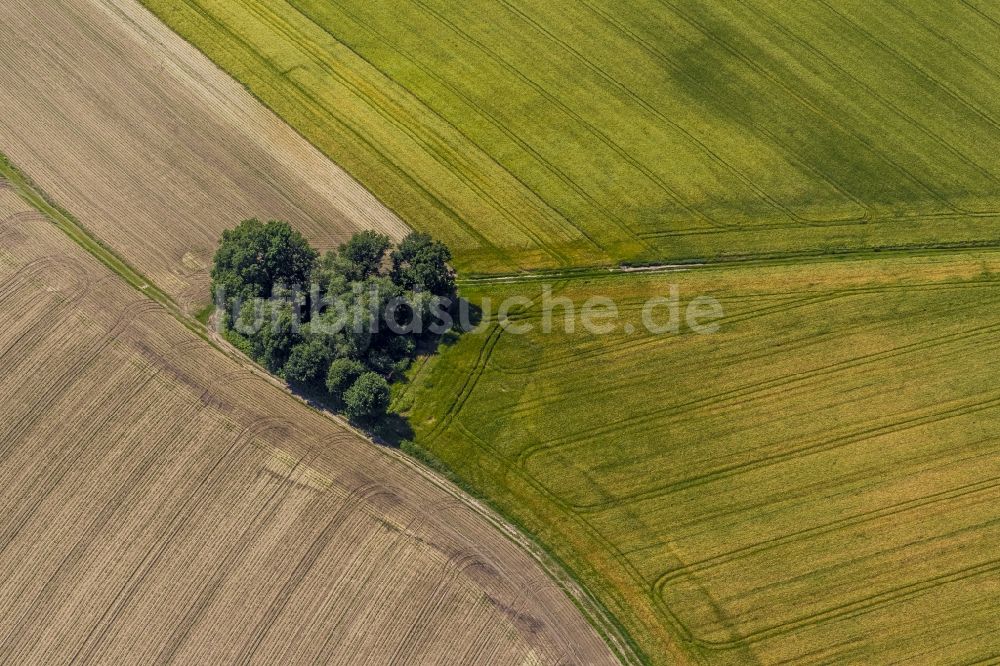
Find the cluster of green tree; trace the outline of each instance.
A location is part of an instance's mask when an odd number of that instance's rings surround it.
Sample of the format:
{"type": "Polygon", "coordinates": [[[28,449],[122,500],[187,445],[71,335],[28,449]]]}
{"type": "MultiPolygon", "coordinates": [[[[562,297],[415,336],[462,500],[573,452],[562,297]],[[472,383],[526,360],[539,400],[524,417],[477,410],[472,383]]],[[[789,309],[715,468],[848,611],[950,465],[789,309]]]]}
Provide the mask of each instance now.
{"type": "Polygon", "coordinates": [[[390,400],[389,382],[410,365],[421,339],[441,332],[423,324],[454,302],[455,283],[449,248],[425,234],[412,233],[395,247],[389,237],[370,231],[358,233],[337,249],[320,256],[299,233],[283,222],[250,220],[224,233],[212,269],[212,287],[219,310],[219,323],[230,341],[269,370],[311,395],[320,395],[354,421],[373,425],[386,415],[390,400]]]}

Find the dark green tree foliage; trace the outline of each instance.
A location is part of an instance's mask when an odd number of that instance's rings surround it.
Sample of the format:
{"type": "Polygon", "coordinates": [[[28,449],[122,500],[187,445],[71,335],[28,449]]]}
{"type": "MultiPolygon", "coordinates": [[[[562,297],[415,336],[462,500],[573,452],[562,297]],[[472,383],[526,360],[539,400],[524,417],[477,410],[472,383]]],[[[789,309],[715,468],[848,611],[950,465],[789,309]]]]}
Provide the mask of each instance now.
{"type": "Polygon", "coordinates": [[[347,243],[340,246],[334,261],[334,266],[350,282],[362,281],[379,273],[386,255],[392,244],[390,237],[369,230],[355,234],[347,243]]]}
{"type": "Polygon", "coordinates": [[[430,295],[452,297],[455,290],[454,276],[448,264],[451,255],[447,247],[425,234],[411,233],[394,250],[390,238],[372,231],[359,232],[335,251],[320,257],[297,232],[284,222],[248,220],[235,229],[224,232],[212,272],[212,290],[225,289],[223,324],[228,338],[243,351],[295,387],[325,395],[353,419],[373,423],[386,414],[390,398],[388,380],[404,371],[415,357],[418,339],[427,334],[423,326],[441,304],[432,305],[430,295]]]}
{"type": "Polygon", "coordinates": [[[366,366],[355,358],[341,357],[336,359],[330,364],[326,378],[326,387],[328,392],[333,399],[338,401],[342,400],[344,392],[353,385],[358,378],[367,371],[366,366]]]}
{"type": "Polygon", "coordinates": [[[367,421],[374,421],[386,415],[390,399],[390,391],[389,386],[384,377],[374,372],[367,372],[359,377],[344,394],[343,399],[346,413],[352,420],[367,421]]]}
{"type": "MultiPolygon", "coordinates": [[[[383,347],[395,334],[385,323],[383,316],[387,308],[393,301],[407,298],[407,293],[390,279],[382,276],[372,276],[362,282],[352,282],[349,290],[339,295],[339,299],[346,307],[348,320],[341,333],[340,340],[346,354],[357,357],[364,357],[369,351],[383,347]]],[[[335,318],[341,315],[339,310],[332,313],[335,318]]],[[[334,324],[336,320],[327,323],[334,324]]]]}
{"type": "Polygon", "coordinates": [[[392,280],[404,288],[413,291],[426,291],[438,296],[452,296],[455,291],[454,275],[449,266],[452,257],[450,251],[444,243],[432,239],[430,235],[422,233],[410,233],[392,254],[392,280]]]}
{"type": "Polygon", "coordinates": [[[258,299],[252,299],[241,303],[236,315],[235,328],[236,344],[243,350],[273,373],[280,373],[290,357],[293,348],[303,340],[295,315],[293,306],[289,303],[258,299]]]}
{"type": "Polygon", "coordinates": [[[224,231],[220,245],[215,255],[211,274],[213,296],[223,287],[227,299],[262,297],[269,297],[276,285],[281,284],[289,287],[298,284],[307,284],[318,254],[309,245],[305,238],[284,222],[270,221],[265,224],[256,219],[243,221],[236,229],[224,231]]]}

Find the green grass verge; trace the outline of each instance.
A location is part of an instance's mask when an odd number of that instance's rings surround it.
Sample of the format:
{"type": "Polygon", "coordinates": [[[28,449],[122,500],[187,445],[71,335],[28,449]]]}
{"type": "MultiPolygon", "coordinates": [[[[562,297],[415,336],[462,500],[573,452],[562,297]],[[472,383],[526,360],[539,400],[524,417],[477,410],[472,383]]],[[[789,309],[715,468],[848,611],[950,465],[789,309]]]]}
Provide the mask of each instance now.
{"type": "Polygon", "coordinates": [[[212,317],[215,313],[216,309],[216,305],[214,303],[208,305],[195,315],[195,319],[203,325],[208,326],[210,323],[212,317]]]}
{"type": "MultiPolygon", "coordinates": [[[[10,184],[21,198],[55,225],[81,247],[131,286],[162,306],[186,327],[222,353],[237,356],[231,350],[222,348],[208,333],[208,326],[215,309],[214,305],[207,306],[193,318],[185,314],[168,296],[111,250],[89,234],[70,213],[56,204],[0,152],[0,178],[10,184]]],[[[608,640],[609,647],[625,663],[633,662],[638,651],[612,617],[602,613],[602,617],[594,617],[592,608],[582,606],[575,593],[568,593],[569,598],[594,625],[598,632],[608,640]],[[616,633],[612,640],[607,635],[609,630],[616,633]],[[622,653],[622,641],[628,653],[622,653]]],[[[478,497],[490,507],[497,509],[487,498],[483,498],[431,452],[411,440],[402,440],[400,447],[402,451],[471,495],[478,497]]],[[[232,336],[224,337],[245,356],[239,358],[243,362],[249,362],[249,353],[240,339],[232,336]]],[[[564,584],[562,563],[548,552],[548,555],[559,569],[548,572],[559,585],[564,584]]],[[[414,370],[425,365],[431,357],[422,356],[414,370]]],[[[406,389],[409,385],[394,385],[395,392],[406,389]]],[[[534,547],[546,552],[541,545],[533,543],[534,547]]],[[[360,436],[366,436],[361,431],[355,431],[360,436]]]]}
{"type": "Polygon", "coordinates": [[[170,298],[113,252],[94,238],[66,211],[53,202],[25,175],[12,164],[4,155],[0,154],[0,177],[9,182],[26,202],[50,219],[74,241],[131,285],[162,305],[172,308],[177,308],[170,298]]]}
{"type": "Polygon", "coordinates": [[[223,353],[232,353],[222,349],[207,332],[207,321],[212,312],[212,308],[206,308],[195,318],[188,316],[169,296],[112,250],[91,234],[77,221],[73,215],[54,202],[27,176],[22,172],[4,155],[0,152],[0,178],[10,183],[21,198],[51,221],[72,240],[131,286],[162,306],[189,330],[223,353]]]}

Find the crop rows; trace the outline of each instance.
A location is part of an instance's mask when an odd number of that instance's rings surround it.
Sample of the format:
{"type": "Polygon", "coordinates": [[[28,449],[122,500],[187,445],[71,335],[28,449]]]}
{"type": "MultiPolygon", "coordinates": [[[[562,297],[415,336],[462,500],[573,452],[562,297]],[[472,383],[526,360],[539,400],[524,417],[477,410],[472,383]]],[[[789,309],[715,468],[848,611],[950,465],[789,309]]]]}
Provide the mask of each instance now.
{"type": "MultiPolygon", "coordinates": [[[[978,632],[989,623],[996,596],[985,587],[995,576],[996,503],[1000,465],[995,446],[1000,400],[992,380],[997,371],[997,254],[974,252],[704,269],[658,276],[622,275],[563,282],[555,292],[580,302],[596,292],[614,298],[625,321],[637,322],[642,301],[678,283],[682,294],[715,296],[727,311],[720,333],[712,335],[541,333],[538,304],[517,317],[536,326],[529,335],[469,334],[450,353],[419,371],[409,392],[418,439],[533,530],[538,530],[655,657],[669,664],[672,644],[711,663],[809,661],[815,653],[832,660],[973,661],[998,647],[978,632]],[[455,400],[457,378],[473,377],[455,400]],[[943,618],[939,626],[911,620],[931,616],[943,618]]],[[[531,293],[531,285],[483,284],[471,288],[470,297],[531,293]]]]}
{"type": "Polygon", "coordinates": [[[0,561],[6,573],[0,585],[0,658],[7,662],[284,663],[353,663],[415,660],[424,663],[555,663],[563,661],[612,663],[610,652],[563,591],[534,561],[465,503],[317,413],[197,337],[160,307],[89,257],[46,218],[28,213],[13,191],[0,188],[0,316],[10,324],[0,331],[0,511],[0,561]]]}
{"type": "Polygon", "coordinates": [[[247,217],[276,218],[291,222],[321,248],[330,248],[360,228],[378,228],[398,238],[407,227],[390,211],[191,47],[133,2],[104,0],[84,2],[5,2],[0,10],[0,85],[6,91],[0,103],[0,149],[61,206],[72,211],[80,223],[186,308],[195,311],[209,301],[207,272],[221,231],[247,217]]]}
{"type": "MultiPolygon", "coordinates": [[[[552,549],[616,617],[652,662],[974,662],[995,656],[997,500],[997,345],[999,58],[1000,13],[980,0],[692,1],[528,0],[141,0],[144,5],[248,89],[249,94],[129,0],[21,1],[0,8],[0,84],[16,93],[0,104],[0,148],[102,240],[187,308],[204,303],[208,257],[220,230],[249,215],[288,218],[324,248],[360,226],[402,233],[403,220],[448,242],[467,280],[464,295],[500,300],[550,276],[558,293],[580,302],[598,292],[614,297],[622,317],[636,322],[645,300],[678,282],[684,294],[716,296],[727,313],[718,335],[539,333],[539,299],[516,317],[537,331],[516,337],[493,325],[418,367],[404,395],[420,443],[552,549]],[[755,260],[662,275],[599,275],[594,265],[700,259],[755,260]],[[251,98],[252,94],[375,194],[369,195],[251,98]],[[488,273],[545,268],[521,282],[489,281],[488,273]]],[[[25,659],[35,644],[17,626],[40,627],[79,658],[98,660],[123,649],[151,660],[437,660],[441,646],[461,636],[462,661],[554,659],[601,653],[559,592],[500,559],[503,547],[446,497],[417,512],[421,491],[301,408],[269,409],[276,392],[180,330],[154,306],[79,267],[46,245],[31,256],[38,218],[5,217],[0,308],[26,314],[0,334],[0,396],[15,405],[0,425],[11,478],[0,559],[24,549],[5,597],[13,628],[0,638],[0,654],[25,659]],[[56,557],[24,541],[23,534],[78,527],[56,557]],[[99,566],[121,586],[112,593],[85,578],[99,566]],[[210,631],[235,617],[229,642],[210,631]],[[392,626],[392,642],[372,637],[372,626],[392,626]],[[110,290],[120,302],[111,310],[94,302],[110,290]],[[63,424],[80,437],[58,447],[63,424]]]]}
{"type": "Polygon", "coordinates": [[[987,47],[1000,29],[988,12],[957,0],[949,13],[928,2],[828,3],[818,0],[794,6],[763,0],[730,0],[707,7],[667,0],[645,0],[625,6],[603,0],[536,2],[521,0],[464,3],[333,0],[144,0],[144,4],[238,79],[323,151],[361,180],[413,226],[434,232],[456,248],[459,267],[475,272],[602,263],[975,241],[996,242],[998,172],[990,149],[1000,137],[995,91],[1000,63],[987,47]]]}

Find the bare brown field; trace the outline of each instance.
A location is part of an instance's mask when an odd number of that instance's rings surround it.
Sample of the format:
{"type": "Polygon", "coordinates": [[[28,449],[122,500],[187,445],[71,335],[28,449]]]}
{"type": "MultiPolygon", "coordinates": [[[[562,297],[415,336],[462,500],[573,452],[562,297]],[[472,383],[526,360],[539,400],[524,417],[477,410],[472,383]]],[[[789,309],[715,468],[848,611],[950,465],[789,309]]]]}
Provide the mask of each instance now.
{"type": "Polygon", "coordinates": [[[45,191],[75,214],[82,224],[189,311],[207,302],[207,272],[220,232],[246,217],[279,218],[291,222],[321,248],[329,248],[359,229],[377,228],[397,237],[407,229],[395,214],[264,107],[244,89],[132,0],[7,0],[0,5],[0,149],[45,191]]]}
{"type": "Polygon", "coordinates": [[[607,647],[561,587],[536,560],[457,494],[302,404],[240,362],[215,349],[100,264],[6,188],[0,187],[0,514],[0,659],[4,663],[425,663],[615,663],[607,647]]]}

